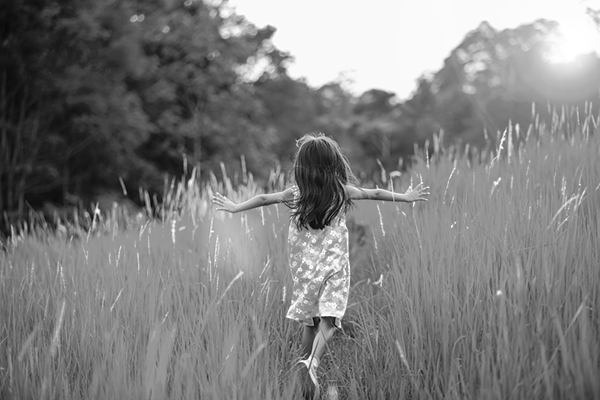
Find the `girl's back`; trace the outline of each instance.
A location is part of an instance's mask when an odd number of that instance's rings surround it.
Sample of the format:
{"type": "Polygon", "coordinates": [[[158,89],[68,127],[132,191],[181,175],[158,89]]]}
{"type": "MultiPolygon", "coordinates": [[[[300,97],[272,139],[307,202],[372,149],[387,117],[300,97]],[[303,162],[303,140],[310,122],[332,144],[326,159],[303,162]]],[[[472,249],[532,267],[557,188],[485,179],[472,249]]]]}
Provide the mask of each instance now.
{"type": "Polygon", "coordinates": [[[327,136],[319,136],[305,135],[298,143],[300,148],[296,156],[293,169],[296,188],[293,200],[288,204],[293,211],[292,217],[298,228],[323,229],[332,223],[340,213],[344,213],[348,210],[352,203],[346,188],[349,183],[356,184],[356,179],[352,173],[348,161],[335,141],[327,136]]]}

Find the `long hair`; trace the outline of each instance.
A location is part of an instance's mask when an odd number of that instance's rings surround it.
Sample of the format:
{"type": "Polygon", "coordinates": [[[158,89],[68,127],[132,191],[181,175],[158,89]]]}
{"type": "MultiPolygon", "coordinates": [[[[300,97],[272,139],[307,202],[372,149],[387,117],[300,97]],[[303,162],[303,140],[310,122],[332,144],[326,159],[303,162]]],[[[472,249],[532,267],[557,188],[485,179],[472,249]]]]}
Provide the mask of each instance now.
{"type": "Polygon", "coordinates": [[[341,211],[346,212],[352,204],[344,185],[351,184],[355,185],[357,181],[351,170],[348,160],[342,153],[340,147],[333,139],[322,134],[305,134],[297,143],[299,148],[294,161],[293,168],[294,179],[299,191],[299,196],[289,205],[292,210],[292,216],[298,229],[306,228],[323,229],[330,224],[341,211]]]}

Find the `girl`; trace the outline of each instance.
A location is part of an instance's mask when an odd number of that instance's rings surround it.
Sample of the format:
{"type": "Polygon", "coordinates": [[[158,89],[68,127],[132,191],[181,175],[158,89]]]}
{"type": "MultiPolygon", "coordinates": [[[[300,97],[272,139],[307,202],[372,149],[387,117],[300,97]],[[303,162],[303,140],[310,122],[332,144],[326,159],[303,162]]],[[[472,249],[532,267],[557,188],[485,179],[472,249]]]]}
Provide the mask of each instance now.
{"type": "Polygon", "coordinates": [[[301,322],[304,326],[302,341],[302,354],[304,359],[298,362],[306,366],[318,397],[319,387],[316,373],[320,359],[340,322],[347,305],[350,280],[350,270],[348,254],[348,231],[344,220],[353,200],[375,200],[409,202],[426,200],[428,189],[421,184],[403,194],[396,193],[381,189],[364,189],[355,187],[356,179],[351,171],[348,161],[334,140],[322,134],[306,134],[297,143],[299,148],[293,166],[295,185],[281,192],[258,195],[238,205],[218,193],[211,200],[217,205],[216,209],[233,213],[277,203],[284,203],[293,211],[288,238],[289,262],[293,279],[292,302],[286,317],[301,322]]]}

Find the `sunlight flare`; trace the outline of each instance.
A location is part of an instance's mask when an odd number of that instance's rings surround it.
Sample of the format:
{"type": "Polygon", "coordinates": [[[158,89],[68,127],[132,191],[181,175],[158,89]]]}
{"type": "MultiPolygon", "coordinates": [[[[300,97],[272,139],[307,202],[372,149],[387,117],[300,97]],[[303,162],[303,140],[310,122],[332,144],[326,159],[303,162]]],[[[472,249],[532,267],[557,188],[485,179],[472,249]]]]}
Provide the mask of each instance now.
{"type": "Polygon", "coordinates": [[[558,34],[551,38],[552,47],[546,56],[547,60],[553,64],[566,64],[576,62],[579,57],[593,53],[600,54],[600,32],[596,28],[585,11],[576,4],[565,6],[560,20],[558,34]]]}

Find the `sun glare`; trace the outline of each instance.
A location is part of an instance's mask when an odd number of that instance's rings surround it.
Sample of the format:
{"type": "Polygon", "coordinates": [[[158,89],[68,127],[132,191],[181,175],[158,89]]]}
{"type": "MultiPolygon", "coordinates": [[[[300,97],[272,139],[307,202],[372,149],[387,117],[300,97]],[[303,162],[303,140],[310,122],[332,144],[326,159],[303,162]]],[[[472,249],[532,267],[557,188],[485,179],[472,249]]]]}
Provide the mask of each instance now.
{"type": "Polygon", "coordinates": [[[573,63],[579,56],[593,53],[600,54],[600,32],[592,23],[589,17],[585,13],[585,11],[574,6],[574,7],[565,10],[559,22],[559,29],[558,36],[552,38],[553,49],[547,55],[548,62],[555,64],[573,63]]]}

